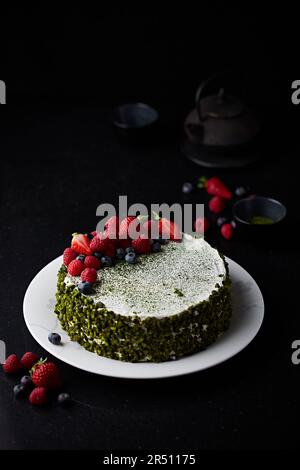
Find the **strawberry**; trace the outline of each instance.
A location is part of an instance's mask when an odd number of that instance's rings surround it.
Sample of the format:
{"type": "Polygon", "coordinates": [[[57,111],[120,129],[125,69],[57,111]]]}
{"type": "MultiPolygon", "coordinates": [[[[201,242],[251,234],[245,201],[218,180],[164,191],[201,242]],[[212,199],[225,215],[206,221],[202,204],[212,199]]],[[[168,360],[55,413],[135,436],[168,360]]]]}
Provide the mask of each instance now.
{"type": "Polygon", "coordinates": [[[99,259],[98,259],[94,256],[88,255],[87,257],[86,255],[84,262],[84,266],[87,268],[93,268],[97,270],[100,269],[101,265],[101,263],[99,259]]]}
{"type": "Polygon", "coordinates": [[[47,403],[48,401],[47,395],[47,391],[45,387],[37,387],[33,389],[29,396],[29,402],[33,405],[42,405],[47,403]]]}
{"type": "Polygon", "coordinates": [[[63,264],[66,266],[68,266],[72,260],[73,261],[77,256],[77,253],[71,248],[66,248],[63,253],[63,264]]]}
{"type": "Polygon", "coordinates": [[[90,241],[87,235],[86,235],[75,233],[73,236],[72,240],[71,247],[76,253],[86,255],[91,255],[92,251],[90,247],[90,241]]]}
{"type": "Polygon", "coordinates": [[[94,237],[90,244],[90,249],[91,247],[92,252],[100,252],[104,253],[104,251],[110,243],[110,240],[104,235],[106,234],[98,233],[97,236],[94,237]]]}
{"type": "Polygon", "coordinates": [[[134,235],[133,231],[134,232],[138,232],[139,228],[140,225],[135,216],[128,216],[121,221],[119,228],[119,239],[123,240],[129,238],[134,238],[130,235],[134,235]]]}
{"type": "Polygon", "coordinates": [[[3,369],[6,374],[14,374],[20,371],[21,369],[21,365],[19,360],[16,354],[11,354],[13,355],[8,356],[3,364],[3,369]]]}
{"type": "Polygon", "coordinates": [[[83,270],[81,274],[81,280],[87,282],[91,284],[93,284],[96,282],[97,278],[97,273],[96,269],[92,268],[87,268],[83,270]]]}
{"type": "Polygon", "coordinates": [[[20,361],[23,368],[29,370],[33,367],[33,365],[37,363],[39,359],[38,355],[34,353],[30,352],[27,352],[22,356],[21,361],[20,361]]]}
{"type": "Polygon", "coordinates": [[[79,260],[75,259],[69,264],[68,269],[68,273],[72,276],[79,276],[83,270],[84,268],[84,264],[79,260]]]}
{"type": "Polygon", "coordinates": [[[48,389],[55,389],[61,387],[61,380],[59,371],[57,367],[54,363],[50,362],[46,362],[46,360],[42,360],[35,364],[31,371],[30,371],[33,384],[37,387],[44,387],[48,389]]]}
{"type": "Polygon", "coordinates": [[[233,230],[234,232],[232,225],[229,223],[225,223],[221,228],[221,233],[223,237],[227,240],[230,240],[233,236],[233,230]]]}
{"type": "Polygon", "coordinates": [[[160,221],[151,219],[151,220],[146,221],[142,226],[141,233],[151,238],[155,239],[159,238],[159,222],[160,221]]]}
{"type": "Polygon", "coordinates": [[[232,194],[231,192],[226,186],[218,177],[215,176],[209,179],[205,177],[203,177],[199,178],[197,187],[200,188],[206,188],[207,193],[214,196],[218,196],[228,200],[232,199],[232,194]]]}
{"type": "Polygon", "coordinates": [[[109,218],[105,225],[105,233],[109,239],[110,238],[112,240],[116,240],[118,239],[119,231],[119,217],[115,216],[113,216],[109,218]]]}
{"type": "Polygon", "coordinates": [[[149,253],[151,249],[151,246],[150,239],[145,236],[141,235],[140,237],[132,241],[132,246],[134,249],[136,253],[143,254],[149,253]]]}
{"type": "Polygon", "coordinates": [[[195,231],[196,233],[203,234],[207,231],[210,225],[208,219],[205,217],[198,217],[195,221],[194,225],[195,231]]]}
{"type": "Polygon", "coordinates": [[[163,238],[177,241],[181,240],[181,235],[178,225],[173,222],[165,218],[161,218],[159,221],[159,233],[163,238]]]}
{"type": "Polygon", "coordinates": [[[225,200],[222,198],[218,196],[214,196],[209,202],[209,208],[212,212],[217,213],[219,213],[224,210],[225,206],[225,200]]]}

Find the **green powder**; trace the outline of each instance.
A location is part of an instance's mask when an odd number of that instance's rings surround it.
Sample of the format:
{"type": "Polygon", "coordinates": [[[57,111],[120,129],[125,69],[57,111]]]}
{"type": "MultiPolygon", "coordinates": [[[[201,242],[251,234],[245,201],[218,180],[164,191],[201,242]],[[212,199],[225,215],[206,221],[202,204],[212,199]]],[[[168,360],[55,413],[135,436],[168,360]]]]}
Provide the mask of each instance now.
{"type": "Polygon", "coordinates": [[[271,218],[263,216],[252,216],[250,220],[250,223],[256,225],[269,225],[274,223],[274,222],[271,218]]]}

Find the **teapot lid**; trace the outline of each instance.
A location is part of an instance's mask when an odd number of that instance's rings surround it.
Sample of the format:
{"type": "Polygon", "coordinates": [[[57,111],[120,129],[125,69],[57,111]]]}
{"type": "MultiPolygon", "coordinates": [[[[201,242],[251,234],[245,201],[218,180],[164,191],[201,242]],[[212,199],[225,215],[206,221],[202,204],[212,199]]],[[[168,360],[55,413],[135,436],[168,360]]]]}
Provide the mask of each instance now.
{"type": "Polygon", "coordinates": [[[198,106],[201,110],[201,115],[202,119],[208,117],[221,119],[232,118],[237,116],[241,114],[245,109],[245,105],[242,100],[236,97],[229,94],[224,94],[224,88],[220,88],[219,92],[214,95],[205,96],[199,100],[200,96],[196,97],[196,103],[199,99],[198,106]]]}

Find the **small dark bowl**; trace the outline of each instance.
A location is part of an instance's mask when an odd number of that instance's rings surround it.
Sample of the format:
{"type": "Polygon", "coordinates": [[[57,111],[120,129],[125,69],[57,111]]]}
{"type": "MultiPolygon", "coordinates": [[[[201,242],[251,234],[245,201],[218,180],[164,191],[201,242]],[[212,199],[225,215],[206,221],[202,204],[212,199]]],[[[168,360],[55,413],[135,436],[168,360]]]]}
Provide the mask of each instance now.
{"type": "Polygon", "coordinates": [[[158,121],[159,115],[157,111],[149,105],[142,103],[128,103],[116,107],[113,112],[113,124],[121,136],[137,138],[147,135],[155,128],[158,121]]]}
{"type": "Polygon", "coordinates": [[[233,213],[234,217],[237,222],[246,226],[272,227],[280,222],[285,218],[286,214],[286,209],[284,205],[278,201],[271,198],[259,196],[250,196],[235,203],[233,207],[233,213]],[[261,224],[251,222],[251,220],[254,217],[261,217],[271,219],[273,223],[261,224]]]}

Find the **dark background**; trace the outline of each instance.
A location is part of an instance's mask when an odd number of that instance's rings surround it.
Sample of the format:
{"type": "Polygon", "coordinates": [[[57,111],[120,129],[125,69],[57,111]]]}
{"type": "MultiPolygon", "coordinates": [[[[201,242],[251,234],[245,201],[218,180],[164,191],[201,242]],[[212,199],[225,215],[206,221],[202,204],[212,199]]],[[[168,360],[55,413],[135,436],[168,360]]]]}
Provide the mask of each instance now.
{"type": "Polygon", "coordinates": [[[8,106],[1,106],[0,121],[1,194],[0,205],[1,338],[7,343],[8,353],[32,350],[45,354],[30,336],[22,318],[22,300],[29,282],[44,265],[60,254],[69,242],[71,232],[93,229],[96,222],[95,209],[102,202],[117,203],[119,194],[127,194],[130,202],[200,202],[203,197],[201,193],[187,200],[181,193],[182,182],[196,180],[201,174],[214,174],[186,161],[181,154],[179,144],[185,114],[193,105],[195,89],[202,80],[219,71],[234,70],[247,100],[264,115],[269,138],[260,162],[243,169],[217,172],[231,187],[247,184],[257,193],[280,199],[288,207],[288,217],[280,236],[271,235],[268,240],[236,239],[229,243],[214,235],[208,240],[250,272],[261,287],[266,303],[265,321],[257,338],[237,357],[213,369],[186,377],[157,381],[127,381],[94,376],[60,363],[68,388],[77,403],[68,411],[53,406],[44,410],[35,409],[12,398],[12,381],[2,375],[0,387],[0,449],[146,449],[292,449],[298,445],[299,371],[291,362],[291,343],[300,337],[299,317],[291,295],[291,286],[297,286],[298,228],[298,132],[300,109],[290,103],[291,82],[297,78],[296,12],[248,7],[238,9],[214,2],[197,9],[187,5],[144,10],[122,7],[107,7],[97,11],[80,8],[6,8],[2,14],[0,79],[6,81],[8,106]],[[110,123],[111,111],[115,104],[133,100],[144,101],[156,106],[161,114],[161,137],[159,141],[131,145],[116,138],[110,123]]]}

